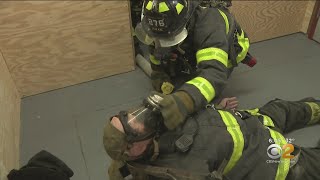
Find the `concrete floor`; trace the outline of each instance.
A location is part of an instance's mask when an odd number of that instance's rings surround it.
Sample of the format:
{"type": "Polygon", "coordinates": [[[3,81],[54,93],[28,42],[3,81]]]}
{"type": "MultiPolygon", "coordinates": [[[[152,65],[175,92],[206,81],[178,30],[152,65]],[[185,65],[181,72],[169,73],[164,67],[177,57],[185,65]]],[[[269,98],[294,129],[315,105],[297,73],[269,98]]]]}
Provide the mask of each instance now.
{"type": "MultiPolygon", "coordinates": [[[[110,161],[103,149],[102,138],[103,127],[107,117],[113,115],[119,111],[139,104],[152,88],[149,80],[141,70],[137,69],[135,71],[98,80],[30,97],[24,98],[22,102],[21,123],[21,165],[25,164],[30,157],[42,149],[47,150],[62,159],[72,168],[75,173],[73,180],[107,180],[107,167],[110,161]]],[[[243,65],[236,69],[223,96],[238,96],[241,108],[257,107],[276,97],[289,100],[297,100],[307,96],[320,97],[319,69],[320,65],[320,45],[313,41],[308,40],[304,34],[295,34],[288,36],[253,44],[250,52],[258,58],[258,65],[251,69],[243,65]]],[[[294,132],[286,136],[295,139],[295,143],[305,146],[314,146],[320,137],[320,126],[315,126],[294,132]]]]}

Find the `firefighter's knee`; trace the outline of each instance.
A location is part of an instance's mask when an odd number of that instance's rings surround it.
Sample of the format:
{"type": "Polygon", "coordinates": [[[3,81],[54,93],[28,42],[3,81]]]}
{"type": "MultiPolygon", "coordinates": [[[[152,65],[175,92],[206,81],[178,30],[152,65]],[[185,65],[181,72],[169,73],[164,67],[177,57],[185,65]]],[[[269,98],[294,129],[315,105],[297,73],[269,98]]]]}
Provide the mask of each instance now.
{"type": "Polygon", "coordinates": [[[311,111],[311,117],[309,123],[308,121],[308,125],[312,125],[318,123],[320,123],[320,103],[318,102],[304,102],[310,107],[311,111]]]}

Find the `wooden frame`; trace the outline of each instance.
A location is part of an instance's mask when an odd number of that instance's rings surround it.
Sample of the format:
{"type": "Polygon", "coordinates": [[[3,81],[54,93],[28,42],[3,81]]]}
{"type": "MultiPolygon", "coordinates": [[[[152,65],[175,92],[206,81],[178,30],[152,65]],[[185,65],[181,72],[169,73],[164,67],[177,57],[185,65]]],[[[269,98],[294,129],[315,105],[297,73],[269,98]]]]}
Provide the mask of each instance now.
{"type": "Polygon", "coordinates": [[[310,39],[314,39],[313,38],[317,24],[319,16],[318,14],[320,13],[320,1],[316,1],[313,11],[310,22],[307,33],[308,34],[308,38],[310,39]]]}

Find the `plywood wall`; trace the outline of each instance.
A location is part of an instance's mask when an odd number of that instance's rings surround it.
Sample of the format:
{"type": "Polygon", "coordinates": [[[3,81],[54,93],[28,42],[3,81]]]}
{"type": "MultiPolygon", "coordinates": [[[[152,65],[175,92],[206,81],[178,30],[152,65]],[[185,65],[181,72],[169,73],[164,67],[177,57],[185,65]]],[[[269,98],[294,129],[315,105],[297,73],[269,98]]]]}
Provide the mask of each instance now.
{"type": "MultiPolygon", "coordinates": [[[[134,69],[132,42],[130,31],[130,17],[128,7],[128,1],[11,1],[2,1],[0,8],[0,48],[7,62],[8,68],[22,96],[27,96],[112,75],[129,71],[134,69]]],[[[251,1],[239,0],[233,2],[232,11],[239,22],[249,35],[252,42],[264,40],[306,30],[314,1],[251,1]]]]}
{"type": "Polygon", "coordinates": [[[304,18],[302,24],[301,31],[305,33],[307,33],[308,28],[310,23],[311,18],[314,8],[316,1],[314,0],[312,1],[307,1],[307,4],[304,18]]]}
{"type": "Polygon", "coordinates": [[[237,1],[233,1],[233,5],[231,9],[234,14],[241,25],[249,35],[252,42],[256,42],[281,36],[294,33],[301,31],[302,24],[305,19],[305,14],[306,10],[309,5],[309,1],[251,1],[239,0],[237,1]]]}
{"type": "Polygon", "coordinates": [[[2,1],[0,8],[0,49],[3,53],[10,71],[19,91],[23,96],[27,96],[79,83],[133,70],[134,66],[133,54],[128,5],[128,1],[16,1],[12,2],[8,1],[2,1]]]}
{"type": "Polygon", "coordinates": [[[14,168],[19,168],[19,156],[20,122],[20,97],[14,83],[8,70],[0,51],[0,172],[0,180],[6,175],[8,171],[14,168]]]}

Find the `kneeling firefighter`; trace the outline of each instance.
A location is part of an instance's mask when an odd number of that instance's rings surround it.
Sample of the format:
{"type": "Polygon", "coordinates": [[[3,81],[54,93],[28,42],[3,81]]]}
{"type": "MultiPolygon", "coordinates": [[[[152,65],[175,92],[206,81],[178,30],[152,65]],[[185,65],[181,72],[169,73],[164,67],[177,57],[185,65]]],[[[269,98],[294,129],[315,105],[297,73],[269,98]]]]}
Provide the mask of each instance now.
{"type": "Polygon", "coordinates": [[[299,180],[304,179],[309,180],[320,179],[320,144],[316,147],[310,148],[300,147],[285,139],[282,134],[310,125],[320,124],[320,102],[310,98],[300,101],[287,101],[276,99],[257,109],[238,111],[221,110],[210,107],[202,110],[195,114],[173,131],[167,131],[163,125],[161,115],[158,110],[162,99],[159,95],[149,96],[149,101],[142,106],[131,111],[123,111],[110,119],[105,126],[103,142],[106,152],[113,160],[108,172],[111,180],[137,179],[142,180],[150,179],[155,180],[260,180],[299,180]],[[284,153],[280,153],[283,147],[287,147],[284,153]]]}
{"type": "Polygon", "coordinates": [[[249,47],[249,40],[246,34],[236,21],[227,8],[231,5],[231,1],[222,1],[218,0],[206,1],[178,0],[174,1],[170,0],[145,0],[143,5],[141,22],[135,28],[135,33],[138,39],[144,43],[150,45],[150,56],[151,66],[153,71],[151,76],[152,84],[156,91],[166,94],[164,103],[161,109],[162,114],[167,123],[169,129],[173,129],[185,119],[186,115],[202,108],[221,94],[233,69],[241,62],[251,66],[255,64],[255,59],[248,53],[249,47]]]}

